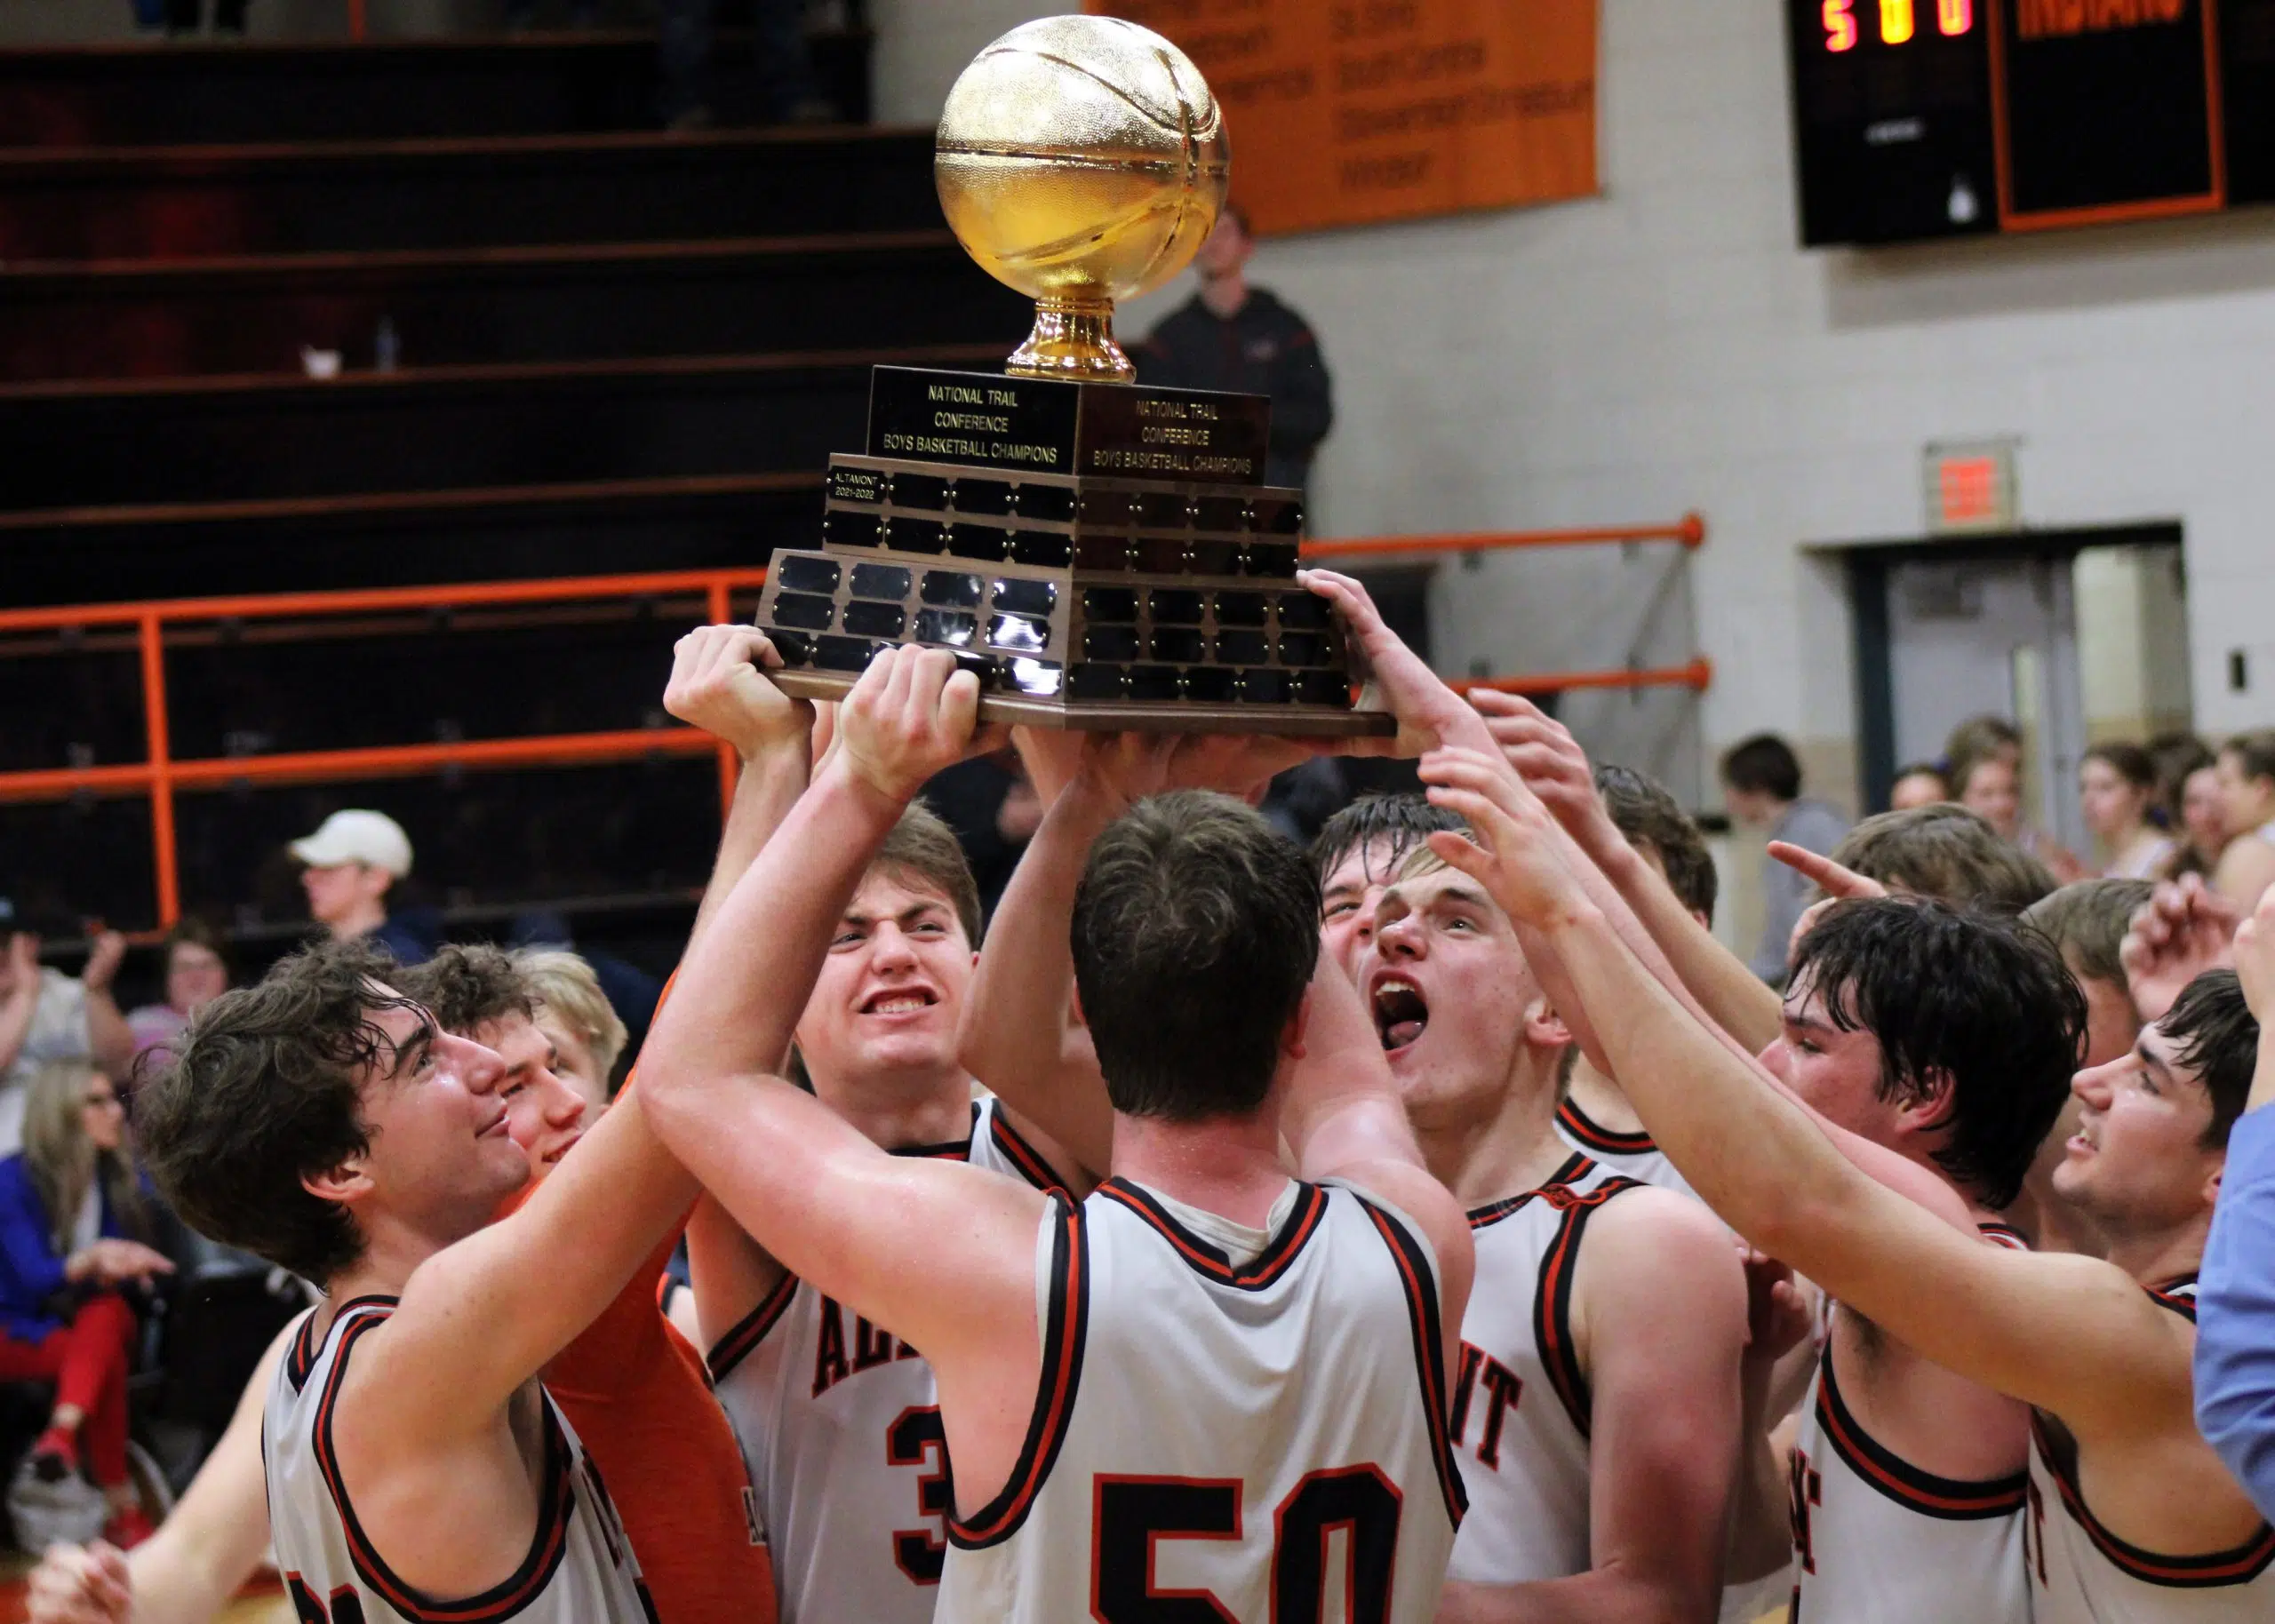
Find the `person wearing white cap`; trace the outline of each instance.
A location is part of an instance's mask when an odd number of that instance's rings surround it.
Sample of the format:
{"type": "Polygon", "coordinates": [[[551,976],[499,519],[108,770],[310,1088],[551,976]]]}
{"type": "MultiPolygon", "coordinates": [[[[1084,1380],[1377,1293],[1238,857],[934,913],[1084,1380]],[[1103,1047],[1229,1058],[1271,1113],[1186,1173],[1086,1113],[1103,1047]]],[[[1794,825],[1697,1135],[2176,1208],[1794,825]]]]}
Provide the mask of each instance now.
{"type": "Polygon", "coordinates": [[[368,809],[344,809],[331,813],[313,834],[290,843],[289,851],[305,865],[301,877],[312,916],[337,941],[368,935],[404,964],[418,963],[431,955],[431,945],[388,918],[386,898],[390,887],[411,873],[412,846],[402,827],[384,813],[368,809]]]}

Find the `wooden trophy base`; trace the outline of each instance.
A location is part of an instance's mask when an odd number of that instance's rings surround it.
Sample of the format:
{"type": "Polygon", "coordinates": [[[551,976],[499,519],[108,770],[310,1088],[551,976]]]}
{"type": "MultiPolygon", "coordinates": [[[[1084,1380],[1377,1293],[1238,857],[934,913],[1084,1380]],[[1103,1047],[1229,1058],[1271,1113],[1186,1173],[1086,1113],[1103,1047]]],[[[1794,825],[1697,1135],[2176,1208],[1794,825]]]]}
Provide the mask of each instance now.
{"type": "MultiPolygon", "coordinates": [[[[1065,730],[1265,736],[1292,738],[1385,737],[1396,735],[1397,720],[1387,712],[1286,705],[1209,705],[1188,703],[1090,702],[1071,704],[997,694],[983,694],[978,709],[981,721],[1065,730]]],[[[810,700],[841,701],[853,688],[856,678],[806,670],[770,672],[770,678],[786,695],[810,700]]]]}

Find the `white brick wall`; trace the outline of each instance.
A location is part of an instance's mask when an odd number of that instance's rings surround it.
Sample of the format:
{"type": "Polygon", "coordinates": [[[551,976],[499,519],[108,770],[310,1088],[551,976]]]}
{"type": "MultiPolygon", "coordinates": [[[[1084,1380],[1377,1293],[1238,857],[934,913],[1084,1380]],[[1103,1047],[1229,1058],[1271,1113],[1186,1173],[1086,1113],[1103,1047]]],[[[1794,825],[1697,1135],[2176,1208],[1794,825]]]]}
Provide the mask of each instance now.
{"type": "MultiPolygon", "coordinates": [[[[2197,721],[2209,732],[2275,721],[2275,212],[1857,254],[1796,248],[1787,78],[1779,0],[1603,0],[1602,197],[1563,206],[1276,240],[1259,251],[1255,272],[1313,321],[1337,378],[1339,424],[1319,464],[1315,504],[1324,534],[1654,521],[1699,507],[1712,526],[1696,579],[1700,637],[1719,673],[1703,714],[1709,749],[1768,726],[1837,756],[1854,729],[1845,589],[1838,569],[1801,545],[1919,534],[1922,443],[1967,434],[2018,434],[2022,511],[2038,526],[2176,517],[2185,523],[2197,721]],[[2255,647],[2254,692],[2227,691],[2225,650],[2255,647]]],[[[1627,601],[1608,553],[1592,577],[1551,555],[1500,558],[1479,574],[1444,574],[1441,664],[1457,670],[1479,655],[1504,671],[1571,664],[1582,611],[1627,601]]],[[[1632,615],[1602,620],[1595,657],[1616,664],[1632,615]]],[[[1187,291],[1178,287],[1132,311],[1124,327],[1138,331],[1187,291]]],[[[1624,698],[1580,705],[1597,728],[1616,728],[1624,698]]]]}

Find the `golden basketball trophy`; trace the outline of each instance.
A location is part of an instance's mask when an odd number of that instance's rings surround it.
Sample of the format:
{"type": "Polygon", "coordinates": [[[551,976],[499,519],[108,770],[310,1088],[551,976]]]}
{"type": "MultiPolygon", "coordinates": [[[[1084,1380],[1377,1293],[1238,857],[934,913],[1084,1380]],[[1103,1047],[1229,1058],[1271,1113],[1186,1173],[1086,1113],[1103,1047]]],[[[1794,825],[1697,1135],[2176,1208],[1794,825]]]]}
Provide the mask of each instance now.
{"type": "Polygon", "coordinates": [[[938,132],[935,179],[948,225],[982,267],[1038,302],[1034,329],[999,374],[882,367],[873,370],[866,453],[830,458],[822,552],[778,552],[756,618],[785,658],[779,686],[802,697],[840,698],[878,649],[905,641],[946,648],[981,681],[983,718],[1051,727],[1316,736],[1393,733],[1389,715],[1353,710],[1346,649],[1327,602],[1294,584],[1303,521],[1300,491],[1261,485],[1271,408],[1264,396],[1141,387],[1112,332],[1114,303],[1159,287],[1185,268],[1215,223],[1229,185],[1229,151],[1216,100],[1189,58],[1152,31],[1114,18],[1066,15],[1024,24],[983,50],[952,88],[938,132]]]}

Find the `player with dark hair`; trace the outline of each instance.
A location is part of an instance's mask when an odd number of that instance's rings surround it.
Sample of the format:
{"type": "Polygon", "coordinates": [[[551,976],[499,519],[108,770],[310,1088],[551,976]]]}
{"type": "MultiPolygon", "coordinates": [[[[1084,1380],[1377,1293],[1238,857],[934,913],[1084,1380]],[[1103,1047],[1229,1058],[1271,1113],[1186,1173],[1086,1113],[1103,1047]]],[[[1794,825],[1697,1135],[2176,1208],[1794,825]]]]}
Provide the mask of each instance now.
{"type": "MultiPolygon", "coordinates": [[[[545,1383],[610,1485],[663,1624],[720,1624],[770,1619],[773,1590],[765,1548],[754,1539],[744,1506],[748,1486],[736,1440],[705,1379],[699,1357],[661,1318],[652,1286],[674,1242],[668,1236],[609,1308],[546,1366],[545,1383]]],[[[275,1367],[294,1339],[287,1334],[265,1357],[232,1421],[156,1537],[125,1558],[103,1549],[52,1548],[30,1582],[33,1624],[208,1624],[257,1570],[271,1540],[262,1469],[261,1421],[275,1367]]],[[[491,1047],[504,1067],[495,1095],[507,1111],[507,1131],[526,1157],[530,1190],[558,1166],[583,1135],[587,1103],[560,1071],[551,1045],[534,1023],[534,988],[514,958],[495,947],[452,945],[396,976],[446,1031],[491,1047]]]]}
{"type": "MultiPolygon", "coordinates": [[[[1370,844],[1378,888],[1365,931],[1346,925],[1358,897],[1330,898],[1319,934],[1321,957],[1355,975],[1429,1167],[1466,1208],[1479,1258],[1452,1399],[1453,1438],[1473,1499],[1454,1549],[1441,1619],[1711,1617],[1720,1584],[1742,1415],[1739,1374],[1747,1311],[1744,1278],[1726,1232],[1701,1206],[1619,1176],[1561,1142],[1555,1130],[1559,1061],[1571,1039],[1531,973],[1511,922],[1478,888],[1417,844],[1424,833],[1458,823],[1402,796],[1359,804],[1313,849],[1318,866],[1357,888],[1370,844]]],[[[1080,779],[1050,810],[1000,908],[966,1019],[966,1055],[1067,1143],[1106,1145],[1114,1132],[1107,1090],[1085,1030],[1063,1019],[1077,965],[1067,943],[1082,934],[1074,891],[1083,851],[1115,804],[1080,779]]],[[[1092,748],[1090,770],[1111,776],[1098,758],[1176,762],[1177,747],[1130,740],[1092,748]]],[[[1099,1016],[1086,991],[1081,1005],[1094,1031],[1099,1016]]]]}
{"type": "MultiPolygon", "coordinates": [[[[1716,871],[1699,829],[1664,788],[1640,772],[1608,764],[1595,768],[1594,787],[1614,826],[1647,864],[1652,865],[1701,926],[1711,929],[1719,886],[1716,871]]],[[[1664,1189],[1688,1194],[1688,1185],[1657,1149],[1616,1085],[1574,1044],[1565,1051],[1558,1129],[1567,1142],[1617,1173],[1664,1189]]]]}
{"type": "Polygon", "coordinates": [[[641,1620],[651,1616],[636,1562],[592,1463],[537,1378],[544,1367],[611,1303],[694,1198],[695,1186],[653,1140],[637,1099],[617,1106],[519,1212],[492,1224],[496,1208],[529,1179],[528,1157],[510,1135],[505,1066],[494,1051],[443,1030],[427,1010],[388,983],[397,968],[368,945],[334,942],[286,959],[256,986],[223,994],[199,1015],[178,1055],[139,1101],[139,1135],[162,1191],[198,1230],[321,1283],[328,1300],[303,1318],[267,1390],[262,1451],[277,1558],[299,1616],[419,1620],[496,1605],[539,1620],[641,1620]]]}
{"type": "Polygon", "coordinates": [[[1418,792],[1364,795],[1330,816],[1313,842],[1309,852],[1322,890],[1321,950],[1355,976],[1355,966],[1370,943],[1377,907],[1403,860],[1432,832],[1459,829],[1458,820],[1432,806],[1418,792]]]}
{"type": "Polygon", "coordinates": [[[1420,1621],[1433,1612],[1461,1493],[1444,1429],[1449,1359],[1438,1327],[1465,1306],[1472,1257],[1461,1211],[1423,1168],[1369,1025],[1338,970],[1316,973],[1318,890],[1299,855],[1243,806],[1217,797],[1171,798],[1119,822],[1090,856],[1081,893],[1080,987],[1114,1100],[1114,1179],[1082,1204],[951,1158],[890,1155],[824,1104],[774,1076],[848,904],[917,786],[971,749],[978,685],[942,651],[908,648],[880,654],[839,710],[836,748],[692,951],[648,1042],[642,1090],[668,1142],[787,1273],[861,1319],[849,1362],[890,1362],[920,1347],[937,1382],[937,1408],[882,1441],[920,1458],[946,1440],[931,1493],[949,1524],[938,1615],[950,1623],[1135,1615],[1149,1603],[1154,1542],[1179,1539],[1183,1588],[1230,1616],[1314,1612],[1334,1586],[1360,1616],[1420,1621]]]}
{"type": "MultiPolygon", "coordinates": [[[[2191,1413],[2194,1284],[2232,1126],[2249,1091],[2259,1035],[2232,971],[2198,975],[2122,1058],[2076,1075],[2085,1117],[2055,1183],[2093,1216],[2110,1241],[2109,1261],[1981,1246],[1954,1200],[1895,1190],[1843,1155],[1812,1118],[1639,963],[1579,879],[1547,810],[1504,762],[1476,752],[1443,752],[1423,767],[1434,792],[1479,832],[1480,844],[1433,843],[1548,939],[1655,1136],[1707,1201],[1752,1243],[1809,1275],[1888,1343],[2034,1406],[2024,1556],[2033,1616],[2042,1622],[2264,1620],[2275,1603],[2275,1535],[2196,1431],[2191,1413]]],[[[1796,1535],[1822,1565],[1832,1481],[1826,1456],[1806,1451],[1793,1465],[1796,1535]]],[[[1888,1596],[1801,1617],[1986,1618],[1980,1605],[1936,1604],[1923,1587],[1921,1605],[1895,1606],[1888,1596]]],[[[1913,904],[1844,903],[1832,915],[1913,915],[1936,937],[1959,927],[1913,904]]],[[[1920,1486],[1876,1452],[1863,1453],[1858,1470],[1876,1473],[1876,1493],[1920,1486]]],[[[1879,1556],[1890,1566],[1927,1559],[1923,1542],[1882,1540],[1879,1556]]],[[[1804,993],[1803,1028],[1813,1025],[1814,987],[1804,993]]],[[[1964,1509],[1965,1496],[1944,1494],[1946,1516],[1964,1509]]]]}

